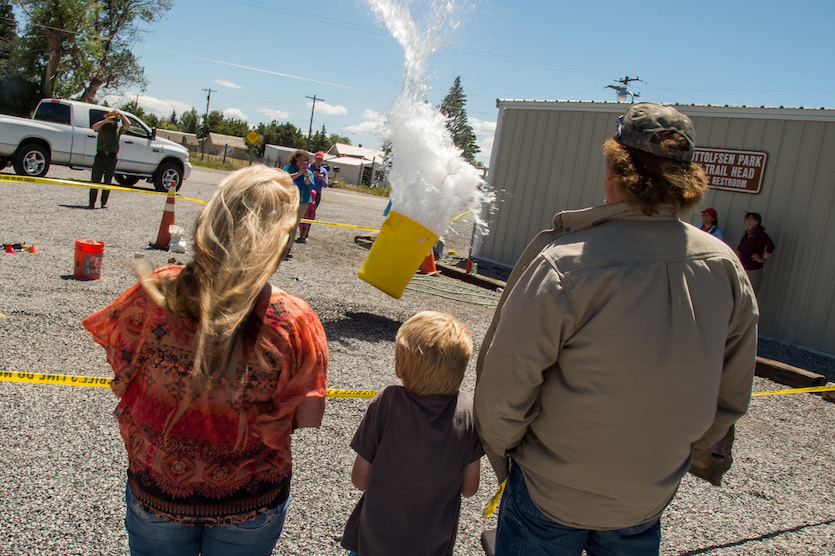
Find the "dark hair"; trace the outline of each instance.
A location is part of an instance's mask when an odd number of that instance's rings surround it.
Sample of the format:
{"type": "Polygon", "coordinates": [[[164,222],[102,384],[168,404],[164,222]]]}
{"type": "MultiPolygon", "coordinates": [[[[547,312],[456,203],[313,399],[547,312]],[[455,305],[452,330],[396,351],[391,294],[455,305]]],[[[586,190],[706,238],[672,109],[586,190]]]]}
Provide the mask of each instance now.
{"type": "Polygon", "coordinates": [[[290,165],[299,166],[297,162],[299,158],[307,157],[309,160],[309,154],[307,151],[299,149],[294,152],[289,161],[290,165]]]}
{"type": "MultiPolygon", "coordinates": [[[[676,161],[622,145],[614,139],[610,139],[604,144],[603,153],[607,158],[609,174],[616,182],[633,206],[638,208],[645,214],[649,215],[656,212],[656,207],[661,204],[672,204],[680,211],[691,209],[701,202],[707,190],[707,184],[705,174],[702,168],[692,162],[676,161]]],[[[678,133],[672,132],[667,136],[660,139],[659,144],[664,148],[682,149],[681,142],[686,139],[678,133]]]]}
{"type": "Polygon", "coordinates": [[[762,220],[762,218],[760,214],[755,212],[746,212],[745,217],[745,219],[751,218],[755,220],[756,220],[758,225],[761,226],[762,220]]]}

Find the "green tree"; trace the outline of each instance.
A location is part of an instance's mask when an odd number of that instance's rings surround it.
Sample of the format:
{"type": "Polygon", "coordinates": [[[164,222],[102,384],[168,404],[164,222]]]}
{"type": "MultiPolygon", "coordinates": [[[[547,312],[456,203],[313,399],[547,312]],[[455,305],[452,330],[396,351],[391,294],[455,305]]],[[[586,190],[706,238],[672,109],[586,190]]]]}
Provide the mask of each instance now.
{"type": "Polygon", "coordinates": [[[128,112],[136,116],[141,119],[145,120],[146,115],[144,110],[138,103],[138,99],[135,98],[119,106],[119,110],[128,112]]]}
{"type": "Polygon", "coordinates": [[[183,113],[180,117],[178,127],[181,132],[197,134],[200,119],[195,108],[192,109],[183,113]]]}
{"type": "Polygon", "coordinates": [[[0,0],[0,113],[22,116],[27,116],[34,108],[40,98],[37,82],[20,71],[20,38],[18,34],[16,17],[10,0],[0,0]]]}
{"type": "Polygon", "coordinates": [[[475,156],[480,150],[476,142],[476,137],[472,128],[468,123],[467,115],[465,107],[466,98],[458,76],[455,80],[453,85],[439,107],[439,111],[447,118],[446,126],[450,133],[455,146],[461,149],[463,158],[472,164],[476,163],[475,156]]]}
{"type": "Polygon", "coordinates": [[[147,113],[141,118],[150,128],[159,128],[161,121],[159,117],[152,113],[147,113]]]}
{"type": "Polygon", "coordinates": [[[132,51],[138,41],[141,24],[155,21],[171,7],[173,0],[18,0],[18,4],[25,15],[27,21],[21,47],[23,67],[27,75],[38,76],[42,96],[76,97],[87,102],[93,102],[99,90],[120,88],[132,84],[145,85],[144,73],[132,51]]]}
{"type": "Polygon", "coordinates": [[[262,136],[255,144],[255,152],[258,156],[262,156],[264,151],[264,145],[269,144],[287,147],[304,149],[306,145],[306,134],[289,122],[280,125],[275,119],[270,124],[259,123],[255,130],[262,136]]]}
{"type": "Polygon", "coordinates": [[[25,15],[27,21],[21,43],[21,64],[23,73],[39,80],[40,95],[47,97],[53,96],[61,74],[70,65],[70,51],[75,45],[84,43],[82,36],[90,31],[96,8],[92,0],[19,0],[18,5],[25,15]]]}
{"type": "Polygon", "coordinates": [[[310,151],[314,153],[318,151],[327,151],[330,147],[329,139],[324,123],[322,128],[313,134],[311,138],[310,147],[310,151]]]}
{"type": "Polygon", "coordinates": [[[241,137],[245,137],[251,130],[250,126],[246,121],[234,118],[224,118],[220,123],[217,129],[212,129],[212,131],[223,134],[241,137]]]}
{"type": "Polygon", "coordinates": [[[16,18],[10,0],[0,0],[0,77],[5,76],[7,71],[11,68],[12,62],[12,58],[16,52],[18,39],[16,18]]]}
{"type": "Polygon", "coordinates": [[[348,145],[352,145],[350,138],[333,133],[329,136],[328,141],[329,144],[328,149],[337,143],[340,143],[348,145]]]}
{"type": "Polygon", "coordinates": [[[176,112],[176,110],[172,110],[172,112],[168,119],[168,123],[174,126],[175,131],[177,129],[176,128],[178,120],[176,112]]]}

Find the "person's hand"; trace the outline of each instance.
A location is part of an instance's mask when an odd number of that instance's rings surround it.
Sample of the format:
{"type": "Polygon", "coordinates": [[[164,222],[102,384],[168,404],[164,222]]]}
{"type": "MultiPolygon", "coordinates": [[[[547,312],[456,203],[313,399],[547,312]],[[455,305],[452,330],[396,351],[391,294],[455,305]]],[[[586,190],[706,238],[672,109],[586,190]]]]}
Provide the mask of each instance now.
{"type": "Polygon", "coordinates": [[[766,259],[761,256],[757,254],[752,254],[751,257],[753,260],[759,263],[764,263],[766,259]]]}

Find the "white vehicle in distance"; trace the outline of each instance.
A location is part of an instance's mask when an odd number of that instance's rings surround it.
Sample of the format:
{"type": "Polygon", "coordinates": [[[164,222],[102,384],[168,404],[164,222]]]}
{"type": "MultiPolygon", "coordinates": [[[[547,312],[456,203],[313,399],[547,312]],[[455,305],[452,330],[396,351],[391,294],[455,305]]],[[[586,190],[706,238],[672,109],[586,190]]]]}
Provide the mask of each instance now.
{"type": "MultiPolygon", "coordinates": [[[[51,164],[67,166],[76,169],[91,169],[96,154],[97,134],[91,129],[111,108],[75,101],[55,99],[42,99],[30,119],[12,116],[0,115],[0,170],[12,162],[16,174],[25,176],[40,177],[46,174],[51,164]]],[[[156,136],[156,129],[151,129],[135,115],[123,112],[130,122],[129,129],[120,136],[120,146],[115,176],[117,183],[130,187],[143,179],[152,183],[157,191],[166,191],[173,180],[178,190],[191,171],[188,149],[174,142],[156,136]]]]}

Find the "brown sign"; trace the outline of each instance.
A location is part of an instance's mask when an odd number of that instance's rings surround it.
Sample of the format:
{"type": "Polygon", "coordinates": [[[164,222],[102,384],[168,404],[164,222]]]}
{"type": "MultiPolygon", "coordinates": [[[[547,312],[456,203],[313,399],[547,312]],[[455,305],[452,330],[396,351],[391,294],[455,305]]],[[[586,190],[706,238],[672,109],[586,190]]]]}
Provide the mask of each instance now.
{"type": "Polygon", "coordinates": [[[706,174],[709,188],[723,190],[754,194],[761,193],[763,176],[768,153],[756,151],[747,151],[696,147],[693,162],[702,167],[706,174]]]}

